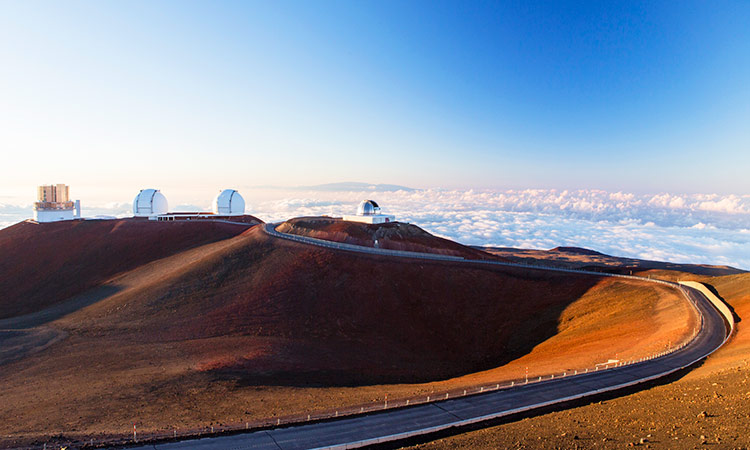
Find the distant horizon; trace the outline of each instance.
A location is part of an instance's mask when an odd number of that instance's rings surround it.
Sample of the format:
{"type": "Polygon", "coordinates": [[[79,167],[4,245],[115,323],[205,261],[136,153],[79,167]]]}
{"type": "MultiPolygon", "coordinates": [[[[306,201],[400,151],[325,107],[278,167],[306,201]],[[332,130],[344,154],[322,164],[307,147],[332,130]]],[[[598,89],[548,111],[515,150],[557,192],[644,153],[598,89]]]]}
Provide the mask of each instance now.
{"type": "Polygon", "coordinates": [[[494,3],[333,1],[311,4],[301,1],[218,3],[81,1],[73,4],[42,0],[38,2],[9,1],[0,3],[0,58],[7,62],[0,74],[0,107],[1,196],[15,195],[26,186],[61,181],[85,192],[106,185],[116,187],[191,184],[196,187],[265,185],[308,186],[363,177],[374,183],[449,189],[597,189],[630,192],[749,194],[750,80],[750,4],[742,1],[708,5],[694,0],[671,6],[623,1],[601,3],[557,2],[494,3]]]}
{"type": "Polygon", "coordinates": [[[207,208],[220,188],[239,189],[253,211],[271,218],[349,208],[364,195],[390,190],[379,202],[400,216],[462,243],[552,247],[569,244],[627,256],[721,264],[728,262],[750,268],[750,83],[750,2],[709,3],[690,0],[674,5],[625,1],[593,2],[458,3],[450,1],[375,1],[181,2],[176,0],[115,2],[9,1],[0,3],[0,89],[0,149],[0,228],[28,214],[39,184],[66,183],[86,214],[125,214],[139,189],[160,188],[174,208],[207,208]],[[346,194],[336,192],[352,180],[376,186],[350,185],[346,194]],[[411,190],[391,191],[397,185],[411,190]]]}
{"type": "Polygon", "coordinates": [[[253,446],[339,445],[347,432],[356,445],[418,434],[438,448],[596,445],[747,445],[746,389],[750,335],[732,321],[750,317],[750,1],[538,0],[513,1],[399,0],[0,0],[0,238],[3,297],[0,332],[5,446],[185,446],[253,446]],[[607,405],[547,415],[545,404],[568,409],[570,399],[606,392],[607,405]],[[494,428],[494,419],[517,409],[537,408],[533,418],[494,428]],[[549,250],[572,246],[619,258],[512,250],[549,250]],[[477,434],[462,425],[479,421],[489,428],[477,434]],[[412,425],[387,429],[411,414],[412,425]],[[295,431],[331,419],[306,435],[295,431]],[[532,403],[523,392],[541,393],[532,403]],[[732,423],[703,431],[723,419],[732,423]],[[36,189],[64,183],[67,189],[36,189]]]}
{"type": "MultiPolygon", "coordinates": [[[[705,191],[692,189],[686,190],[643,190],[609,189],[594,187],[583,188],[563,187],[547,187],[533,184],[511,187],[435,185],[431,186],[391,183],[372,183],[365,181],[332,181],[315,184],[244,184],[218,183],[214,186],[196,185],[185,179],[185,182],[155,183],[140,185],[109,187],[106,182],[102,185],[84,185],[84,196],[96,191],[95,204],[101,203],[103,197],[113,202],[112,196],[108,193],[119,193],[121,202],[125,199],[124,192],[129,192],[133,198],[140,190],[149,188],[158,189],[163,192],[171,190],[178,193],[182,192],[201,193],[189,203],[194,203],[197,198],[206,197],[211,193],[209,201],[215,194],[224,189],[275,190],[345,191],[351,190],[388,192],[394,190],[401,190],[490,191],[497,192],[546,191],[562,192],[595,191],[641,195],[689,195],[750,196],[750,193],[735,191],[705,191]]],[[[51,182],[28,184],[11,189],[4,185],[0,191],[0,204],[21,206],[26,205],[30,206],[34,202],[38,186],[60,184],[64,184],[70,187],[71,197],[79,198],[77,186],[63,180],[56,179],[51,182]]]]}
{"type": "MultiPolygon", "coordinates": [[[[609,192],[601,190],[565,190],[543,189],[503,190],[479,189],[332,190],[329,184],[320,189],[272,187],[256,188],[236,187],[246,200],[247,213],[269,222],[283,221],[294,217],[314,215],[341,215],[353,213],[359,201],[369,198],[376,199],[386,213],[396,214],[396,220],[413,223],[434,234],[468,245],[547,249],[562,246],[584,247],[611,255],[683,263],[727,265],[750,270],[750,195],[689,194],[609,192]]],[[[83,216],[132,217],[132,200],[141,188],[134,190],[119,198],[111,198],[97,202],[77,194],[73,185],[70,194],[76,199],[81,199],[83,216]]],[[[171,211],[208,211],[217,190],[200,191],[197,197],[177,197],[169,190],[162,190],[169,202],[171,211]]],[[[31,217],[31,200],[23,206],[0,201],[0,229],[31,217]]],[[[368,183],[355,182],[353,186],[372,186],[368,183]]],[[[338,186],[352,186],[352,182],[344,182],[338,186]]]]}

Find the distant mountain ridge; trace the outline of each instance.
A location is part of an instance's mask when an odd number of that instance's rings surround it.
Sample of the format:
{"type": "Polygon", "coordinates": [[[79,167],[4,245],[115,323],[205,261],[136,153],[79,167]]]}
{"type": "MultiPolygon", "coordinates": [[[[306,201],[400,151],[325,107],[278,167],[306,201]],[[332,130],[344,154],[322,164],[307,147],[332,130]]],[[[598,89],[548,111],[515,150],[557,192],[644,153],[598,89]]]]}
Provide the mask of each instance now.
{"type": "Polygon", "coordinates": [[[333,192],[338,191],[383,191],[388,192],[402,190],[400,191],[414,192],[416,189],[399,185],[389,184],[377,184],[358,182],[340,182],[336,183],[331,183],[308,186],[300,186],[294,187],[291,189],[300,190],[307,190],[333,192]]]}

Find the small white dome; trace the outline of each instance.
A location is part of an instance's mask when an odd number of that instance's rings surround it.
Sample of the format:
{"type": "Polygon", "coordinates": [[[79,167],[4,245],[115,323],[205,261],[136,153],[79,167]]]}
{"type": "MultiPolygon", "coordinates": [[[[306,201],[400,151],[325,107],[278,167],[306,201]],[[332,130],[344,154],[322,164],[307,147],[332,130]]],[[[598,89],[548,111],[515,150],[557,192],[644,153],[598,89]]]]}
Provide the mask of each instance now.
{"type": "Polygon", "coordinates": [[[376,201],[370,200],[363,200],[359,205],[357,209],[357,215],[363,216],[364,215],[376,215],[380,213],[380,208],[376,201]]]}
{"type": "Polygon", "coordinates": [[[166,198],[159,190],[153,189],[145,189],[140,191],[133,201],[133,212],[136,217],[144,217],[162,214],[166,214],[168,211],[168,203],[166,198]]]}
{"type": "Polygon", "coordinates": [[[244,215],[245,211],[245,201],[238,191],[231,189],[225,189],[216,196],[213,201],[213,213],[219,215],[244,215]]]}

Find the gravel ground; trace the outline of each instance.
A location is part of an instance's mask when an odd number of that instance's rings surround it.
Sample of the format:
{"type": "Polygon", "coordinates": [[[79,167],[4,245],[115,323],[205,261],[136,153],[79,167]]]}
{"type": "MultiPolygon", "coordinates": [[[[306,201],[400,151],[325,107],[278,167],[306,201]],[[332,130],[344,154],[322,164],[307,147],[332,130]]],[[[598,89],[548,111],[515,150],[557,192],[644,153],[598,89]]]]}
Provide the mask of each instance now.
{"type": "Polygon", "coordinates": [[[750,330],[742,319],[750,316],[750,274],[711,278],[695,277],[712,285],[733,308],[739,320],[736,333],[728,343],[698,367],[675,381],[621,397],[528,418],[419,445],[415,448],[432,450],[462,448],[588,449],[633,447],[675,449],[715,448],[720,449],[750,449],[750,330]]]}

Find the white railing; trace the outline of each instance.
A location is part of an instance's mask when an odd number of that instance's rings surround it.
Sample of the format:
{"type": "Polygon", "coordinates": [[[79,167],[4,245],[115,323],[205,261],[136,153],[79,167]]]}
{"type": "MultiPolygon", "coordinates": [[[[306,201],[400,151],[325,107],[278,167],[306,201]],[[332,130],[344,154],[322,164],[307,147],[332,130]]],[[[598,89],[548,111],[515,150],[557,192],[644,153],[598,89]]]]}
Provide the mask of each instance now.
{"type": "MultiPolygon", "coordinates": [[[[593,373],[644,363],[669,356],[684,350],[693,344],[705,326],[704,316],[687,289],[696,289],[724,318],[730,327],[722,344],[726,341],[735,327],[731,310],[702,284],[687,282],[676,283],[657,279],[628,275],[485,260],[470,260],[460,257],[436,254],[365,247],[278,232],[272,224],[263,224],[262,229],[269,235],[291,241],[332,249],[377,255],[502,266],[628,279],[659,284],[679,290],[688,301],[700,323],[686,339],[661,351],[640,357],[623,361],[616,360],[587,367],[530,377],[526,374],[513,380],[479,385],[445,391],[434,392],[425,396],[394,399],[312,413],[250,421],[240,423],[183,430],[172,429],[168,431],[139,433],[128,438],[114,439],[86,439],[78,442],[85,446],[120,445],[136,442],[155,442],[168,440],[193,438],[247,430],[258,430],[353,416],[386,410],[444,401],[457,398],[488,393],[563,378],[588,376],[593,373]]],[[[602,393],[617,390],[663,377],[688,367],[709,355],[721,346],[721,344],[693,360],[655,375],[566,397],[482,416],[453,422],[439,426],[325,447],[331,449],[346,449],[405,439],[428,434],[454,427],[459,427],[602,393]]],[[[244,223],[213,219],[217,221],[248,225],[244,223]]]]}

